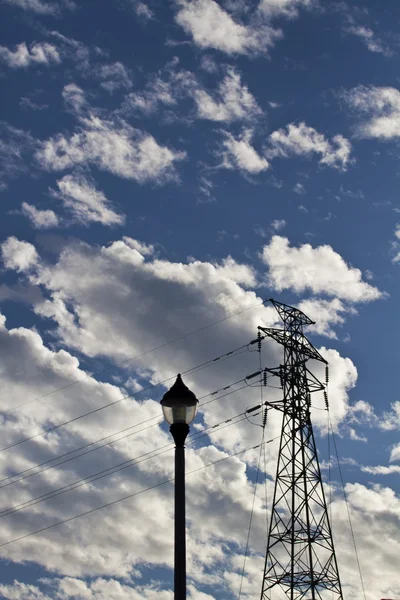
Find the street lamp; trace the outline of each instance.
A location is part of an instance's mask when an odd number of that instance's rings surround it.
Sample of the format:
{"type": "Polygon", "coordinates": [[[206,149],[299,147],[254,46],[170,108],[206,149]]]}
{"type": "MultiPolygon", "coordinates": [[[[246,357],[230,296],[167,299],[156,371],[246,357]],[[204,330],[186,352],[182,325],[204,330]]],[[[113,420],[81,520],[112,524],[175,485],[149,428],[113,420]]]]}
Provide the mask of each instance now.
{"type": "Polygon", "coordinates": [[[198,401],[194,393],[190,391],[183,382],[179,373],[173,386],[164,395],[161,402],[164,417],[170,425],[170,430],[175,442],[175,543],[174,566],[174,600],[186,600],[186,544],[185,501],[185,463],[184,444],[190,429],[189,425],[193,420],[196,414],[198,401]]]}

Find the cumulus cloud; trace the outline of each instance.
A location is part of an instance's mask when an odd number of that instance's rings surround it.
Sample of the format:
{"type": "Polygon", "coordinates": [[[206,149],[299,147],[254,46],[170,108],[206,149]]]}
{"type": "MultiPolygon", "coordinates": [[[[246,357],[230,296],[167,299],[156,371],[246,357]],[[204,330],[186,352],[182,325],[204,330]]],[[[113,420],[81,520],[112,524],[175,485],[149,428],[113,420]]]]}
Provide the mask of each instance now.
{"type": "Polygon", "coordinates": [[[360,137],[367,138],[390,139],[400,137],[400,93],[398,89],[391,87],[359,86],[343,93],[342,97],[354,110],[358,118],[362,122],[358,125],[357,132],[360,137]],[[363,115],[368,116],[367,120],[363,120],[363,115]]]}
{"type": "Polygon", "coordinates": [[[346,314],[356,314],[356,310],[343,304],[338,298],[330,300],[314,298],[304,300],[299,303],[299,308],[313,320],[315,320],[315,325],[311,326],[310,330],[320,335],[323,335],[332,339],[337,339],[336,327],[344,324],[346,314]]]}
{"type": "Polygon", "coordinates": [[[396,445],[391,449],[390,458],[390,462],[400,461],[400,443],[396,445]]]}
{"type": "Polygon", "coordinates": [[[75,220],[86,225],[92,222],[98,222],[106,226],[116,225],[120,225],[124,223],[124,216],[115,212],[110,206],[110,204],[103,192],[96,189],[94,181],[79,174],[67,175],[57,181],[59,192],[53,192],[54,196],[62,201],[63,205],[71,212],[75,220]]]}
{"type": "MultiPolygon", "coordinates": [[[[217,122],[251,121],[263,114],[256,100],[242,80],[241,74],[235,69],[231,67],[225,68],[223,78],[215,89],[206,89],[200,79],[191,72],[183,69],[179,69],[179,61],[175,58],[162,70],[152,75],[144,89],[140,91],[131,92],[125,99],[121,112],[136,113],[141,113],[148,116],[163,108],[169,111],[176,106],[180,100],[190,99],[194,101],[195,107],[195,115],[190,115],[190,119],[194,118],[205,119],[217,122]]],[[[182,113],[174,117],[182,119],[182,113]]]]}
{"type": "MultiPolygon", "coordinates": [[[[0,586],[0,593],[5,600],[51,600],[55,596],[60,600],[102,600],[106,598],[122,600],[172,600],[173,594],[170,590],[162,589],[155,584],[143,585],[138,583],[134,586],[122,583],[116,579],[97,578],[90,582],[71,577],[59,578],[54,577],[41,580],[37,586],[16,581],[12,584],[0,586]]],[[[192,592],[189,596],[189,600],[206,600],[207,596],[203,594],[199,595],[197,590],[192,586],[192,592]]]]}
{"type": "Polygon", "coordinates": [[[77,165],[94,164],[101,170],[105,170],[124,178],[133,179],[140,183],[148,181],[155,181],[159,182],[176,177],[175,163],[185,158],[185,153],[177,151],[158,144],[154,137],[130,126],[123,119],[116,122],[104,120],[97,117],[81,118],[81,124],[76,133],[70,136],[58,135],[49,139],[41,144],[41,148],[35,154],[37,161],[41,168],[54,171],[63,170],[77,165]]]}
{"type": "MultiPolygon", "coordinates": [[[[397,559],[398,527],[400,500],[395,491],[389,487],[375,485],[367,486],[360,483],[349,483],[345,487],[351,519],[352,529],[357,545],[359,563],[368,600],[378,597],[396,598],[399,591],[398,578],[395,574],[394,567],[397,559]]],[[[345,502],[338,495],[332,507],[332,517],[336,550],[338,558],[344,595],[358,597],[360,593],[360,577],[355,554],[348,519],[344,516],[347,512],[345,502]]]]}
{"type": "Polygon", "coordinates": [[[197,89],[192,93],[197,106],[198,117],[215,121],[228,122],[239,119],[243,120],[252,119],[262,113],[262,112],[255,99],[249,91],[246,85],[242,84],[240,74],[232,68],[229,68],[224,78],[219,86],[215,98],[202,89],[197,89]]]}
{"type": "Polygon", "coordinates": [[[15,270],[18,272],[27,271],[34,265],[37,263],[38,257],[35,247],[31,244],[27,242],[18,240],[16,237],[12,236],[7,239],[1,246],[2,252],[2,258],[6,268],[15,270]]]}
{"type": "MultiPolygon", "coordinates": [[[[34,303],[36,314],[52,321],[55,340],[70,350],[50,350],[36,331],[25,328],[7,329],[3,320],[0,335],[3,350],[1,368],[3,408],[9,408],[80,379],[77,384],[18,410],[7,423],[0,423],[0,432],[5,445],[52,423],[58,423],[122,398],[119,386],[101,382],[84,372],[71,352],[74,347],[88,357],[108,356],[112,361],[129,359],[129,363],[114,372],[123,388],[134,380],[136,389],[191,367],[254,338],[257,324],[268,326],[277,322],[274,309],[262,305],[252,289],[258,282],[253,269],[228,257],[215,263],[195,260],[182,264],[159,257],[152,246],[127,237],[103,247],[68,242],[53,264],[13,262],[7,267],[25,271],[27,279],[43,287],[47,295],[34,303]],[[141,357],[134,356],[238,310],[251,307],[248,311],[210,329],[141,357]],[[20,364],[30,365],[21,372],[20,364]]],[[[135,574],[149,565],[171,568],[173,555],[172,488],[167,486],[56,528],[0,549],[3,558],[13,561],[35,560],[50,571],[56,571],[62,585],[52,577],[52,590],[42,582],[36,584],[46,599],[55,595],[98,599],[106,588],[98,580],[108,580],[107,596],[139,593],[144,598],[148,593],[135,574]],[[129,579],[122,587],[115,587],[114,577],[129,579]],[[98,527],[99,514],[104,526],[98,527]],[[89,583],[81,580],[90,575],[89,583]]],[[[251,452],[187,476],[188,564],[196,588],[208,581],[211,568],[214,583],[228,595],[235,592],[240,577],[253,491],[247,465],[255,465],[257,452],[251,452]]],[[[48,503],[43,502],[3,520],[1,542],[156,484],[172,475],[174,455],[170,452],[78,489],[48,503]]],[[[0,477],[32,467],[37,462],[49,459],[148,418],[161,415],[157,400],[162,391],[152,390],[134,399],[130,399],[14,448],[12,452],[0,454],[0,477]]],[[[167,432],[158,426],[108,445],[97,452],[31,478],[31,483],[23,485],[24,501],[170,442],[167,432]]],[[[187,471],[227,457],[230,452],[254,446],[255,428],[246,421],[218,432],[218,427],[203,447],[187,451],[187,471]]],[[[185,381],[200,396],[223,387],[257,368],[258,354],[246,351],[231,360],[214,362],[212,368],[185,375],[185,381]]],[[[331,365],[330,388],[332,419],[336,427],[348,412],[348,391],[354,386],[358,374],[352,362],[334,350],[320,349],[331,365]]],[[[196,423],[201,427],[212,426],[259,402],[259,389],[246,386],[245,390],[201,407],[196,423]]],[[[264,491],[260,485],[256,496],[251,543],[252,560],[245,577],[244,588],[252,591],[257,572],[261,577],[265,539],[264,491]]],[[[1,594],[34,597],[38,589],[20,588],[18,583],[1,587],[1,594]]],[[[269,343],[264,346],[263,359],[272,366],[280,365],[280,349],[269,343]]],[[[277,448],[276,442],[267,446],[267,473],[274,475],[277,448]]],[[[21,485],[9,486],[8,501],[1,508],[21,502],[21,485]]],[[[271,414],[266,433],[268,440],[280,432],[280,417],[271,414]]],[[[315,409],[315,422],[323,429],[327,415],[315,409]]],[[[345,525],[341,518],[334,525],[341,544],[345,525]]],[[[280,399],[280,390],[270,389],[269,399],[280,399]]],[[[271,498],[273,484],[267,479],[268,494],[271,498]]],[[[194,600],[202,595],[191,588],[194,600]]]]}
{"type": "Polygon", "coordinates": [[[34,206],[23,201],[21,208],[22,212],[31,222],[33,226],[37,229],[46,229],[54,227],[57,227],[59,223],[59,219],[55,212],[49,209],[43,210],[38,209],[34,206]]]}
{"type": "Polygon", "coordinates": [[[237,169],[244,172],[253,174],[267,170],[270,166],[268,161],[255,150],[251,143],[253,134],[253,130],[247,129],[242,132],[241,136],[237,140],[231,133],[224,132],[224,139],[222,143],[222,148],[220,152],[222,159],[222,166],[229,169],[237,169]]]}
{"type": "Polygon", "coordinates": [[[391,404],[391,411],[385,411],[379,423],[379,427],[383,430],[387,431],[400,429],[400,401],[397,401],[391,404]]]}
{"type": "Polygon", "coordinates": [[[396,473],[400,473],[400,466],[393,465],[389,466],[385,466],[381,465],[371,466],[365,465],[361,467],[361,471],[375,475],[390,475],[396,473]]]}
{"type": "Polygon", "coordinates": [[[346,170],[350,162],[351,146],[350,142],[341,135],[335,135],[330,143],[323,134],[319,133],[313,128],[303,123],[297,124],[291,123],[284,129],[275,130],[268,138],[269,146],[266,153],[268,158],[298,156],[308,157],[314,154],[320,155],[319,164],[343,170],[346,170]]]}
{"type": "Polygon", "coordinates": [[[305,244],[297,248],[291,247],[287,238],[275,235],[269,244],[263,248],[262,259],[269,268],[268,278],[269,284],[272,288],[281,291],[285,289],[291,289],[297,293],[309,290],[315,294],[324,294],[332,296],[351,302],[366,302],[382,298],[383,294],[377,288],[362,280],[362,273],[359,269],[349,266],[338,253],[334,251],[332,247],[325,245],[314,248],[309,244],[305,244]]]}
{"type": "Polygon", "coordinates": [[[266,54],[276,41],[282,38],[282,32],[278,29],[273,29],[270,25],[257,23],[246,25],[238,22],[214,0],[195,0],[190,2],[186,0],[179,0],[177,3],[179,8],[175,18],[177,23],[191,36],[195,44],[202,48],[214,48],[230,55],[238,54],[247,55],[253,55],[266,54]]]}
{"type": "MultiPolygon", "coordinates": [[[[36,303],[37,313],[57,321],[72,343],[86,348],[93,356],[105,354],[129,358],[130,362],[115,372],[123,383],[133,377],[142,385],[202,362],[210,351],[213,355],[244,338],[254,338],[257,323],[270,323],[274,310],[263,306],[253,292],[245,288],[254,284],[253,270],[228,258],[215,265],[197,261],[181,264],[158,259],[151,246],[125,238],[101,249],[74,243],[66,247],[58,269],[48,264],[40,264],[31,279],[43,283],[53,299],[36,303]],[[131,358],[152,345],[208,323],[214,318],[256,304],[252,310],[218,326],[220,337],[213,340],[211,349],[209,335],[202,335],[148,354],[145,360],[131,358]],[[101,328],[90,343],[89,312],[101,328]],[[74,263],[80,274],[71,289],[70,269],[74,263]],[[80,313],[68,323],[68,313],[71,309],[80,313]],[[101,348],[103,336],[108,338],[108,348],[101,348]]],[[[0,553],[13,561],[33,558],[48,569],[71,577],[94,576],[134,577],[133,569],[149,564],[172,567],[172,488],[166,487],[136,498],[134,502],[120,503],[102,514],[103,528],[96,527],[96,516],[73,521],[67,526],[1,549],[0,553]]],[[[82,371],[76,358],[65,350],[49,350],[37,332],[24,328],[8,331],[3,320],[0,335],[3,352],[1,366],[3,408],[11,408],[57,388],[64,389],[38,403],[28,404],[0,426],[3,444],[11,443],[29,434],[122,398],[118,386],[97,381],[82,371]],[[21,362],[29,366],[17,377],[21,362]],[[65,387],[79,379],[79,385],[65,387]]],[[[253,488],[246,475],[246,463],[238,457],[220,467],[202,471],[187,478],[188,508],[193,516],[194,526],[188,537],[188,559],[198,566],[194,571],[201,580],[204,570],[212,564],[215,576],[225,586],[223,577],[227,556],[222,549],[225,543],[244,546],[253,488]]],[[[15,448],[0,460],[0,477],[33,467],[37,463],[149,418],[161,417],[159,404],[143,393],[140,400],[129,399],[56,431],[15,448]]],[[[56,502],[38,504],[3,522],[2,541],[42,526],[155,484],[171,476],[174,464],[169,453],[70,493],[56,502]]],[[[112,436],[109,445],[79,461],[70,462],[31,478],[29,488],[24,484],[24,501],[170,442],[168,433],[156,425],[150,430],[138,432],[117,443],[112,436]]],[[[200,397],[237,380],[237,367],[245,374],[254,370],[255,355],[247,351],[232,363],[226,362],[184,378],[200,397]]],[[[229,451],[254,445],[253,426],[242,424],[240,437],[233,426],[220,433],[218,450],[212,442],[194,452],[187,449],[188,471],[228,456],[229,451]]],[[[244,396],[236,393],[212,410],[198,414],[198,423],[213,424],[243,411],[244,396]]],[[[1,508],[21,502],[20,486],[11,486],[1,508]]],[[[260,526],[257,544],[263,548],[261,493],[254,518],[260,526]]],[[[245,403],[258,399],[258,390],[245,387],[245,403]]],[[[8,268],[25,269],[30,278],[30,262],[7,263],[8,268]]],[[[250,452],[246,458],[252,464],[256,456],[250,452]]],[[[163,392],[155,389],[156,398],[163,392]]]]}
{"type": "Polygon", "coordinates": [[[61,60],[60,54],[55,46],[46,42],[31,44],[29,49],[25,42],[23,42],[16,46],[15,50],[10,50],[6,47],[0,45],[0,60],[2,61],[11,68],[25,68],[35,64],[40,65],[49,66],[53,64],[59,64],[61,60]]]}
{"type": "MultiPolygon", "coordinates": [[[[237,169],[243,172],[255,174],[268,169],[271,161],[277,158],[288,158],[292,156],[298,156],[309,157],[315,154],[320,155],[319,164],[345,171],[352,161],[350,157],[351,151],[351,146],[349,141],[341,135],[334,136],[331,142],[326,139],[324,135],[303,123],[296,125],[292,123],[285,129],[276,130],[268,137],[267,142],[259,153],[252,144],[254,130],[246,127],[238,138],[234,137],[231,133],[223,131],[224,139],[218,154],[222,157],[222,166],[229,169],[237,169]]],[[[302,183],[297,183],[292,190],[299,194],[304,194],[306,190],[302,183]]],[[[218,106],[214,105],[214,114],[218,115],[218,106]]],[[[258,114],[253,110],[253,119],[258,114]]],[[[221,114],[221,119],[227,115],[221,114]]]]}

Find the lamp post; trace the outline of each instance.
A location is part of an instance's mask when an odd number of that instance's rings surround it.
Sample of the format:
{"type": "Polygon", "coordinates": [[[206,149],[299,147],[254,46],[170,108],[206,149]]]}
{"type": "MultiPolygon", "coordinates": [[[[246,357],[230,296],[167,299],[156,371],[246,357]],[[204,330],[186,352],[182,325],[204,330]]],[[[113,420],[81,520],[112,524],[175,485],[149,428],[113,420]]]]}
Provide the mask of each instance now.
{"type": "Polygon", "coordinates": [[[175,442],[175,540],[174,563],[174,600],[186,600],[186,551],[185,494],[185,461],[184,444],[190,429],[189,425],[193,420],[196,414],[198,401],[194,393],[190,391],[183,382],[180,374],[178,374],[176,381],[169,391],[165,393],[161,401],[164,417],[170,425],[170,430],[175,442]]]}

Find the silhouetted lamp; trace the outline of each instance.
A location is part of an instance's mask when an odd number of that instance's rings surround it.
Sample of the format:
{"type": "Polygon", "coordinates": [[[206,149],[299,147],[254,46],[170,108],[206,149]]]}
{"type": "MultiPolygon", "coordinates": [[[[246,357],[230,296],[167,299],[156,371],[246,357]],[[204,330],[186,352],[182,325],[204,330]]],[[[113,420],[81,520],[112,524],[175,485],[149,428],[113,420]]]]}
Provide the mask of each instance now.
{"type": "Polygon", "coordinates": [[[174,577],[174,600],[186,600],[186,536],[185,513],[185,463],[184,444],[190,429],[189,425],[194,419],[196,414],[198,401],[195,395],[183,382],[180,373],[170,390],[165,393],[161,401],[162,408],[165,420],[170,424],[170,430],[175,442],[175,544],[174,577]]]}
{"type": "Polygon", "coordinates": [[[183,382],[180,374],[179,373],[173,386],[165,393],[161,402],[162,407],[165,420],[171,425],[176,424],[184,424],[189,425],[193,421],[196,414],[198,401],[194,393],[190,391],[188,387],[183,382]]]}

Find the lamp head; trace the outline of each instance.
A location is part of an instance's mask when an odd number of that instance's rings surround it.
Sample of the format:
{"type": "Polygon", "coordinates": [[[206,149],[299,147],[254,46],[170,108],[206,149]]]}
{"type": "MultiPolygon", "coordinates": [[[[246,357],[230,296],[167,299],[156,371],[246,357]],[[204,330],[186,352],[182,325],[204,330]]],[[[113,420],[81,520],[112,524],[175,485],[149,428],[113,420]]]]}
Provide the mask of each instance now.
{"type": "Polygon", "coordinates": [[[164,417],[169,424],[183,423],[189,425],[193,421],[196,414],[198,401],[195,395],[183,382],[180,374],[178,374],[176,381],[170,389],[164,395],[161,401],[164,417]]]}

